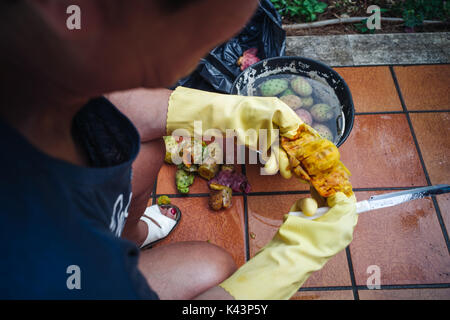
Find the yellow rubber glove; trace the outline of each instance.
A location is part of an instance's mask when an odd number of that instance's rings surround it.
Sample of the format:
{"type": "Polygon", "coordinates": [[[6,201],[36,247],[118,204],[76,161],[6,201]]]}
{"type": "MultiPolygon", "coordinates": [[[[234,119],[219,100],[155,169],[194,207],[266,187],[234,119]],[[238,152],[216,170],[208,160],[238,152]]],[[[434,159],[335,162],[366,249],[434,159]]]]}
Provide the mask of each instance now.
{"type": "Polygon", "coordinates": [[[249,299],[253,300],[266,299],[288,299],[297,291],[313,272],[321,269],[329,259],[347,247],[352,240],[354,228],[357,222],[356,207],[356,200],[354,196],[348,198],[342,193],[338,193],[326,200],[331,208],[326,214],[314,220],[308,220],[297,216],[285,215],[283,223],[272,240],[251,259],[240,268],[229,278],[219,285],[236,299],[249,299]]]}
{"type": "MultiPolygon", "coordinates": [[[[274,142],[278,143],[279,137],[275,130],[279,130],[279,135],[291,138],[295,136],[298,128],[303,122],[292,109],[276,97],[249,97],[233,95],[220,94],[182,87],[178,87],[172,94],[169,100],[168,112],[166,129],[169,136],[177,129],[185,129],[192,137],[194,133],[194,121],[201,121],[202,131],[204,132],[209,129],[216,129],[223,133],[228,129],[233,129],[240,143],[245,145],[251,149],[266,152],[274,142]],[[267,142],[260,146],[258,137],[261,129],[267,130],[267,142]],[[255,135],[247,134],[249,130],[257,133],[255,135]]],[[[288,161],[286,153],[281,148],[277,148],[268,161],[266,168],[272,166],[272,170],[265,169],[267,173],[274,174],[273,160],[275,156],[282,159],[283,163],[288,161]]],[[[283,165],[282,174],[285,178],[290,177],[290,170],[283,165]]]]}

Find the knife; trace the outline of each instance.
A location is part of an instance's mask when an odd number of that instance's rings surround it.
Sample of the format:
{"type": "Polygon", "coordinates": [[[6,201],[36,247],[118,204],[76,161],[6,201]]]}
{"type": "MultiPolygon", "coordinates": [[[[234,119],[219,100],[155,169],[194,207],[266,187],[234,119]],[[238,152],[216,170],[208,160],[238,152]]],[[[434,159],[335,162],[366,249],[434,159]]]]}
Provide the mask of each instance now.
{"type": "MultiPolygon", "coordinates": [[[[443,185],[439,185],[419,188],[373,196],[372,196],[367,200],[361,201],[356,203],[356,210],[357,214],[368,211],[370,211],[393,206],[409,201],[423,198],[427,196],[442,194],[450,192],[450,185],[443,185]]],[[[306,216],[301,211],[289,212],[290,215],[299,216],[304,218],[313,220],[325,214],[330,208],[328,207],[318,208],[314,216],[306,216]]]]}

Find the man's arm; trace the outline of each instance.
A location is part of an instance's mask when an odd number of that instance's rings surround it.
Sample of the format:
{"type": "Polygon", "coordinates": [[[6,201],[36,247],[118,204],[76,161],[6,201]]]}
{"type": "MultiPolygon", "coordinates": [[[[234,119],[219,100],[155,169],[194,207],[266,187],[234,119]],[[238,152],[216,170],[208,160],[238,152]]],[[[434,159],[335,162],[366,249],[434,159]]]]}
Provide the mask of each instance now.
{"type": "Polygon", "coordinates": [[[104,96],[109,100],[123,113],[127,116],[137,129],[141,137],[141,143],[160,138],[166,134],[166,127],[168,103],[172,91],[167,89],[146,89],[141,88],[131,90],[109,93],[104,96]]]}

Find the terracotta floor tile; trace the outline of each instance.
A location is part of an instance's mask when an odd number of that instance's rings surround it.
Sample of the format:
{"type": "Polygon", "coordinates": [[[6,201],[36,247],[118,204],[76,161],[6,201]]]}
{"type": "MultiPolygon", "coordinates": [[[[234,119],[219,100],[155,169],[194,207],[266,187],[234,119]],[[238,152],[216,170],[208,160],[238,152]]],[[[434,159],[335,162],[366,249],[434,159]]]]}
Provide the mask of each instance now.
{"type": "MultiPolygon", "coordinates": [[[[272,239],[282,222],[283,216],[287,213],[294,202],[304,196],[302,195],[278,195],[274,196],[248,196],[248,220],[250,239],[250,257],[254,256],[258,251],[272,239]]],[[[345,250],[340,253],[334,257],[325,265],[323,269],[315,273],[304,283],[303,287],[343,286],[351,285],[345,250]]]]}
{"type": "Polygon", "coordinates": [[[422,186],[427,184],[413,140],[405,114],[388,114],[386,115],[360,115],[356,116],[354,127],[349,138],[340,148],[341,158],[343,162],[352,173],[351,181],[354,188],[381,187],[399,187],[422,186]]]}
{"type": "Polygon", "coordinates": [[[301,291],[296,293],[291,299],[292,300],[354,300],[353,292],[350,290],[337,290],[333,291],[301,291]]]}
{"type": "Polygon", "coordinates": [[[396,66],[394,69],[406,106],[408,110],[423,110],[450,109],[450,65],[430,65],[426,66],[396,66]]]}
{"type": "Polygon", "coordinates": [[[450,194],[448,193],[446,194],[440,195],[436,196],[436,197],[444,223],[446,227],[447,233],[449,233],[450,231],[450,194]]]}
{"type": "Polygon", "coordinates": [[[208,197],[176,198],[171,199],[172,203],[178,206],[182,212],[182,218],[174,231],[164,240],[158,245],[162,245],[173,242],[197,240],[200,241],[208,241],[225,249],[232,254],[235,261],[238,266],[242,265],[245,261],[245,244],[244,221],[244,210],[243,197],[239,196],[233,196],[233,206],[227,210],[216,212],[209,209],[208,204],[208,197]]]}
{"type": "Polygon", "coordinates": [[[335,68],[336,71],[342,76],[349,87],[352,94],[356,112],[371,112],[394,111],[402,111],[401,103],[389,68],[383,66],[381,67],[371,67],[335,68]]]}
{"type": "Polygon", "coordinates": [[[246,165],[246,175],[252,188],[251,192],[262,192],[285,191],[305,191],[309,190],[309,185],[302,183],[294,177],[290,179],[285,179],[278,173],[275,175],[261,175],[260,170],[263,166],[255,165],[246,165]]]}
{"type": "Polygon", "coordinates": [[[435,289],[410,289],[388,290],[359,290],[358,292],[360,300],[450,300],[450,288],[437,288],[435,289]]]}
{"type": "Polygon", "coordinates": [[[439,112],[437,113],[428,113],[410,114],[411,119],[413,126],[421,151],[430,179],[433,184],[449,184],[450,182],[450,112],[439,112]]]}
{"type": "MultiPolygon", "coordinates": [[[[450,283],[450,258],[443,235],[440,228],[433,204],[430,197],[405,203],[397,206],[370,212],[362,213],[355,230],[353,241],[350,246],[351,256],[357,285],[367,286],[367,280],[371,274],[367,273],[367,268],[372,265],[380,267],[381,285],[417,284],[450,283]]],[[[358,201],[368,199],[370,195],[377,194],[374,192],[356,192],[358,201]]]]}

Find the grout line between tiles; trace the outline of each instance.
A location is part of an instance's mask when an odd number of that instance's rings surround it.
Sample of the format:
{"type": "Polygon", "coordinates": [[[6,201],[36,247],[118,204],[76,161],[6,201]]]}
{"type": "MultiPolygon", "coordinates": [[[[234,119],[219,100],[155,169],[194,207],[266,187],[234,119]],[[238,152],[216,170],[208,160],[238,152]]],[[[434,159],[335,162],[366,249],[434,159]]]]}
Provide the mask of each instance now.
{"type": "Polygon", "coordinates": [[[247,197],[245,194],[243,198],[244,204],[244,233],[245,239],[244,237],[245,248],[246,260],[247,262],[250,258],[250,240],[249,233],[248,214],[248,206],[247,197]]]}
{"type": "Polygon", "coordinates": [[[450,112],[450,109],[439,109],[437,110],[423,110],[399,111],[384,111],[364,112],[355,112],[356,117],[357,116],[362,115],[375,115],[394,114],[402,114],[421,113],[445,113],[450,112]]]}
{"type": "MultiPolygon", "coordinates": [[[[248,211],[248,207],[247,194],[243,194],[244,206],[244,233],[245,239],[244,237],[245,248],[246,260],[247,262],[250,258],[250,239],[249,234],[248,211]]],[[[243,163],[241,166],[241,173],[248,179],[246,175],[246,167],[243,163]]]]}
{"type": "Polygon", "coordinates": [[[447,247],[449,253],[450,255],[450,242],[448,234],[446,231],[447,230],[445,225],[439,205],[435,196],[431,196],[437,215],[438,221],[440,225],[447,247]]]}
{"type": "MultiPolygon", "coordinates": [[[[402,94],[394,69],[391,65],[390,68],[391,73],[398,95],[402,105],[402,107],[405,112],[406,119],[407,119],[410,130],[419,158],[421,164],[428,184],[430,186],[432,185],[422,154],[414,129],[409,113],[407,111],[407,107],[402,94]]],[[[448,250],[450,253],[450,245],[448,233],[445,226],[438,204],[434,197],[432,197],[435,210],[438,221],[448,250]]]]}
{"type": "Polygon", "coordinates": [[[351,65],[330,65],[331,68],[358,68],[377,67],[389,67],[393,66],[398,67],[406,67],[421,66],[442,65],[449,65],[449,63],[447,62],[435,62],[431,63],[421,63],[401,64],[371,64],[351,65]]]}
{"type": "Polygon", "coordinates": [[[450,288],[450,283],[446,283],[438,284],[440,283],[436,284],[415,284],[395,285],[382,285],[381,284],[380,289],[371,289],[366,286],[357,286],[358,290],[394,290],[421,289],[435,289],[446,288],[450,288]]]}
{"type": "Polygon", "coordinates": [[[443,113],[450,112],[450,109],[438,109],[434,110],[409,110],[405,113],[443,113]]]}
{"type": "Polygon", "coordinates": [[[308,287],[302,288],[304,287],[299,288],[298,292],[313,291],[333,291],[348,290],[352,290],[352,286],[327,286],[325,287],[308,287]]]}
{"type": "Polygon", "coordinates": [[[382,111],[378,112],[355,112],[355,114],[356,116],[361,115],[375,115],[392,114],[403,114],[406,112],[402,111],[382,111]]]}
{"type": "MultiPolygon", "coordinates": [[[[243,193],[233,193],[233,196],[270,196],[283,195],[308,194],[311,192],[307,190],[297,190],[299,191],[292,190],[287,191],[279,191],[257,192],[251,192],[247,194],[243,193]]],[[[358,192],[383,191],[396,191],[412,189],[423,187],[427,186],[405,186],[403,187],[381,187],[353,188],[353,191],[358,192]]],[[[209,197],[209,193],[198,193],[178,194],[156,193],[154,195],[155,199],[161,195],[165,195],[171,198],[178,198],[201,197],[209,197]]]]}
{"type": "MultiPolygon", "coordinates": [[[[393,285],[380,285],[380,289],[371,289],[366,286],[361,285],[357,285],[354,287],[358,290],[371,290],[375,291],[384,290],[397,290],[420,289],[439,289],[450,288],[450,283],[438,283],[436,284],[432,283],[430,284],[415,284],[393,285]]],[[[336,291],[349,290],[353,290],[354,286],[324,286],[322,287],[303,287],[299,288],[298,292],[319,291],[336,291]]]]}
{"type": "Polygon", "coordinates": [[[409,115],[407,111],[407,109],[397,78],[394,70],[392,66],[390,66],[390,69],[393,80],[403,109],[406,115],[407,120],[413,140],[423,169],[427,182],[429,186],[432,185],[423,158],[417,138],[415,134],[413,126],[409,115]]]}
{"type": "Polygon", "coordinates": [[[354,270],[352,261],[351,256],[350,250],[350,246],[347,246],[345,249],[346,255],[349,271],[351,283],[351,287],[353,294],[354,300],[359,300],[359,296],[355,278],[354,270]]]}
{"type": "Polygon", "coordinates": [[[157,188],[158,174],[155,179],[155,180],[152,192],[152,205],[156,204],[156,200],[157,198],[156,194],[157,188]]]}

